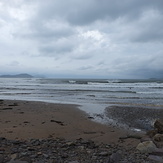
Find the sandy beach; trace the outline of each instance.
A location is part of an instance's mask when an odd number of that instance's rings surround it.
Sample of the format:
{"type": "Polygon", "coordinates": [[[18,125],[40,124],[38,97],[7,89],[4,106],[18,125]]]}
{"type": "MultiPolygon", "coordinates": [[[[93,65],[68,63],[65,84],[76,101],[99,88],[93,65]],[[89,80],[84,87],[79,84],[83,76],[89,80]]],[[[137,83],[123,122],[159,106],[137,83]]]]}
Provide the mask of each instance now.
{"type": "Polygon", "coordinates": [[[140,162],[144,160],[148,160],[148,154],[142,154],[137,151],[136,148],[140,141],[146,134],[142,132],[134,132],[130,130],[109,125],[105,125],[95,122],[84,112],[78,109],[78,105],[62,104],[56,104],[41,102],[22,101],[10,100],[0,100],[0,139],[1,143],[0,154],[0,160],[5,163],[6,162],[10,163],[14,160],[23,161],[26,163],[34,163],[38,161],[57,163],[60,162],[66,162],[70,163],[73,161],[77,161],[74,163],[87,162],[85,163],[96,162],[109,162],[109,160],[116,162],[117,159],[122,161],[127,160],[127,161],[134,160],[133,163],[140,162]]]}
{"type": "Polygon", "coordinates": [[[78,106],[66,104],[56,104],[40,102],[16,101],[5,100],[1,100],[0,109],[0,126],[1,130],[0,132],[0,136],[11,139],[19,139],[42,138],[46,138],[51,137],[55,138],[59,137],[71,140],[74,140],[79,138],[90,139],[94,141],[107,143],[114,142],[118,142],[119,138],[127,135],[131,132],[126,130],[107,125],[103,125],[92,121],[87,114],[77,108],[78,106]]]}

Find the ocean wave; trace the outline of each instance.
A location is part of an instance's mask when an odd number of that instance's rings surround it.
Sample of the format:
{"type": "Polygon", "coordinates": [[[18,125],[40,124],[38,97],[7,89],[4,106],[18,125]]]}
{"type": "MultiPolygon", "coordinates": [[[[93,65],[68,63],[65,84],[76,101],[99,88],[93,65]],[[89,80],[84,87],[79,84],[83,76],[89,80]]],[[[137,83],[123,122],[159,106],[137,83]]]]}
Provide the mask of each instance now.
{"type": "Polygon", "coordinates": [[[121,83],[121,80],[106,80],[102,79],[100,80],[68,80],[68,83],[71,84],[81,84],[96,85],[104,84],[115,83],[121,83]]]}
{"type": "Polygon", "coordinates": [[[68,82],[71,84],[75,84],[77,82],[74,80],[69,80],[68,82]]]}

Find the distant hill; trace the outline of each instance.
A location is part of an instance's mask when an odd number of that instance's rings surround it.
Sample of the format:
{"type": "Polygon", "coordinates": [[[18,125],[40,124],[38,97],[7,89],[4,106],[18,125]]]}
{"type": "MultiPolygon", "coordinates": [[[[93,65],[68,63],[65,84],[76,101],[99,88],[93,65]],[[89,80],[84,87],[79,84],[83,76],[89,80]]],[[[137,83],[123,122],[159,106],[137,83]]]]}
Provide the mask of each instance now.
{"type": "Polygon", "coordinates": [[[0,78],[32,78],[34,77],[30,75],[25,73],[26,74],[22,74],[10,75],[1,75],[0,78]]]}

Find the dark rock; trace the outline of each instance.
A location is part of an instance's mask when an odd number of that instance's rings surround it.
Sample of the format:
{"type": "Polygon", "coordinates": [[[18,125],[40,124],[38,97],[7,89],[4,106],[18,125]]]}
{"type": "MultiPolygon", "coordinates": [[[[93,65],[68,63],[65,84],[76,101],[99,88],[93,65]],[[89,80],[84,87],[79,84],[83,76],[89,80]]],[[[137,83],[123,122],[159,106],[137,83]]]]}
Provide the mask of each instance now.
{"type": "Polygon", "coordinates": [[[85,134],[96,134],[96,132],[92,132],[91,131],[87,132],[82,132],[85,134]]]}
{"type": "Polygon", "coordinates": [[[0,149],[0,154],[3,154],[5,152],[1,150],[0,149]]]}
{"type": "Polygon", "coordinates": [[[151,160],[156,161],[162,163],[163,163],[163,158],[162,157],[153,155],[149,155],[148,159],[149,158],[151,160]]]}
{"type": "Polygon", "coordinates": [[[9,105],[7,106],[18,106],[18,104],[16,103],[14,103],[9,105]]]}
{"type": "Polygon", "coordinates": [[[163,142],[163,134],[156,134],[153,138],[155,141],[159,142],[163,142]]]}
{"type": "Polygon", "coordinates": [[[27,163],[29,162],[25,161],[16,160],[14,161],[12,160],[6,163],[27,163]]]}
{"type": "Polygon", "coordinates": [[[142,137],[138,135],[126,135],[128,136],[120,137],[118,138],[121,139],[126,139],[130,138],[137,139],[141,139],[142,137]]]}
{"type": "Polygon", "coordinates": [[[0,141],[6,140],[6,138],[2,137],[0,137],[0,141]]]}
{"type": "Polygon", "coordinates": [[[0,155],[0,163],[2,163],[4,159],[4,157],[1,153],[0,155]]]}
{"type": "Polygon", "coordinates": [[[95,118],[91,116],[87,117],[90,119],[94,119],[95,118]]]}
{"type": "Polygon", "coordinates": [[[12,110],[14,108],[3,108],[0,110],[12,110]]]}
{"type": "Polygon", "coordinates": [[[156,150],[151,153],[152,155],[163,156],[163,148],[156,148],[158,149],[154,149],[156,150]]]}
{"type": "Polygon", "coordinates": [[[105,152],[101,152],[100,151],[99,156],[108,156],[108,152],[104,151],[105,152]]]}
{"type": "Polygon", "coordinates": [[[22,122],[26,124],[29,123],[31,123],[27,121],[22,122]]]}
{"type": "Polygon", "coordinates": [[[156,120],[154,124],[154,128],[157,129],[158,133],[163,134],[163,120],[156,120]]]}
{"type": "Polygon", "coordinates": [[[62,126],[64,126],[64,123],[60,121],[55,120],[51,120],[50,122],[54,122],[62,126]]]}
{"type": "Polygon", "coordinates": [[[24,112],[19,112],[19,114],[24,114],[24,112]]]}
{"type": "Polygon", "coordinates": [[[115,152],[117,153],[113,153],[110,157],[107,163],[119,163],[122,157],[122,156],[121,152],[115,152]]]}
{"type": "Polygon", "coordinates": [[[158,133],[157,129],[153,130],[146,131],[148,132],[146,134],[151,138],[158,133]]]}

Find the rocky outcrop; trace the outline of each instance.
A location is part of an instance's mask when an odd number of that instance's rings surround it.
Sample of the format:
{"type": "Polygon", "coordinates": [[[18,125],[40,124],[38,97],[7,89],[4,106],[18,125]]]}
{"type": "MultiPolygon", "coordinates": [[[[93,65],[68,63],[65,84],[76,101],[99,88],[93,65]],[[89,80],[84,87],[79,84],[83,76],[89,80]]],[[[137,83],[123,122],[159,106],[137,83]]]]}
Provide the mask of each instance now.
{"type": "Polygon", "coordinates": [[[142,139],[145,140],[141,143],[139,143],[136,149],[143,153],[147,153],[149,154],[148,159],[149,159],[156,162],[160,162],[162,163],[163,161],[163,120],[156,120],[153,127],[154,127],[154,130],[151,130],[147,132],[147,136],[149,136],[142,139]]]}

